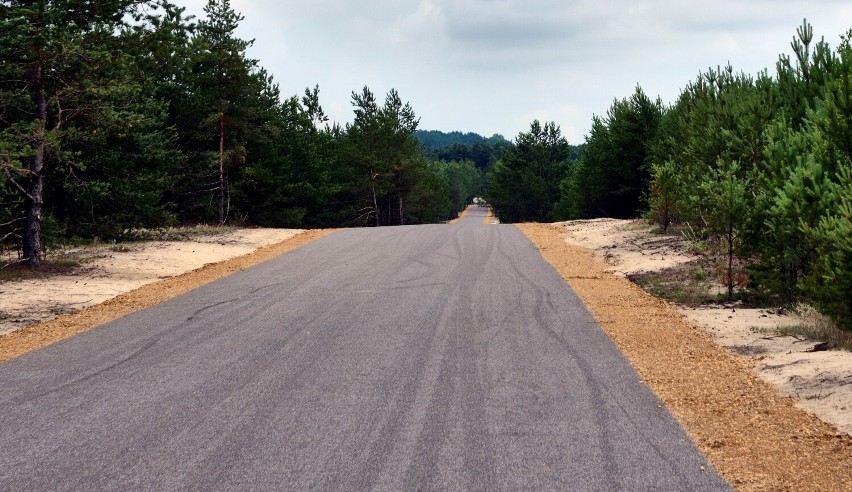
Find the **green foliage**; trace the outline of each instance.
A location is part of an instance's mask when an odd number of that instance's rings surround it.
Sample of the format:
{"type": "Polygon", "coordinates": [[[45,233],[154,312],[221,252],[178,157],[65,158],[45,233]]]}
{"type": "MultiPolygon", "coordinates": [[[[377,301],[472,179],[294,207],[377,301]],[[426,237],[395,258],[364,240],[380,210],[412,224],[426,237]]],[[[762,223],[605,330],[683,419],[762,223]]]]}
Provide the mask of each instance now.
{"type": "Polygon", "coordinates": [[[514,145],[498,134],[485,138],[475,133],[467,133],[455,132],[445,133],[438,131],[431,131],[417,130],[415,134],[427,157],[447,162],[468,160],[473,162],[478,169],[485,171],[494,163],[500,159],[514,145]]]}
{"type": "Polygon", "coordinates": [[[478,143],[485,142],[492,143],[503,142],[507,142],[502,135],[496,134],[491,137],[486,138],[476,133],[454,131],[445,133],[440,131],[432,130],[417,130],[413,133],[420,143],[427,151],[435,151],[456,145],[472,146],[478,143]]]}
{"type": "Polygon", "coordinates": [[[355,171],[356,182],[354,191],[362,197],[360,209],[363,223],[377,226],[384,225],[397,225],[405,223],[405,207],[406,195],[416,186],[416,171],[419,152],[416,138],[412,135],[419,122],[409,104],[404,104],[396,91],[392,89],[386,96],[384,105],[379,106],[373,93],[367,86],[360,93],[352,92],[352,100],[355,115],[353,123],[347,126],[346,135],[343,141],[344,163],[355,171]]]}
{"type": "Polygon", "coordinates": [[[258,67],[258,61],[247,58],[245,51],[254,43],[236,37],[235,31],[244,17],[232,8],[229,0],[209,0],[204,9],[207,17],[198,23],[189,41],[189,56],[186,62],[187,72],[181,76],[184,90],[176,106],[176,122],[191,165],[180,184],[181,206],[184,220],[215,220],[221,225],[227,220],[230,210],[230,170],[246,163],[246,147],[249,141],[261,138],[260,132],[278,100],[278,90],[264,70],[258,67]]]}
{"type": "Polygon", "coordinates": [[[449,217],[456,217],[468,204],[472,203],[474,197],[482,193],[484,186],[484,175],[480,169],[476,167],[472,161],[466,160],[460,162],[452,161],[448,163],[444,164],[449,188],[448,191],[451,205],[449,217]]]}
{"type": "Polygon", "coordinates": [[[706,219],[707,231],[720,238],[726,259],[726,263],[723,275],[723,279],[727,289],[728,300],[732,300],[734,287],[738,283],[734,270],[734,256],[741,248],[741,238],[746,219],[746,213],[749,208],[749,204],[747,191],[749,184],[748,179],[743,177],[740,164],[736,161],[725,161],[720,158],[715,169],[709,168],[706,173],[704,179],[698,183],[698,189],[701,197],[702,211],[706,219]]]}
{"type": "Polygon", "coordinates": [[[656,137],[663,110],[661,101],[651,101],[638,86],[630,99],[616,100],[608,111],[605,118],[594,117],[590,133],[586,140],[586,146],[579,161],[560,186],[560,196],[556,215],[561,218],[618,217],[624,218],[638,216],[643,206],[642,197],[646,194],[650,175],[650,151],[656,137]]]}
{"type": "Polygon", "coordinates": [[[495,215],[503,223],[530,221],[550,221],[553,217],[553,207],[559,195],[559,183],[568,170],[568,159],[570,148],[559,127],[551,121],[542,126],[537,119],[531,123],[530,132],[518,134],[515,147],[507,152],[489,171],[487,177],[488,184],[487,199],[495,215]]]}
{"type": "Polygon", "coordinates": [[[415,185],[408,194],[406,201],[405,222],[411,224],[442,222],[450,216],[453,207],[450,190],[451,181],[445,164],[437,161],[430,161],[420,160],[417,167],[418,177],[415,185]]]}
{"type": "Polygon", "coordinates": [[[646,215],[664,225],[670,220],[687,222],[698,237],[719,236],[727,259],[724,275],[731,293],[734,276],[733,257],[737,254],[748,261],[752,294],[792,304],[806,296],[848,329],[850,280],[848,210],[850,191],[847,182],[852,159],[852,52],[846,37],[835,51],[823,40],[815,41],[812,27],[804,21],[791,42],[792,56],[781,55],[773,78],[766,71],[754,77],[735,73],[731,67],[708,71],[686,86],[675,104],[664,113],[652,151],[652,178],[646,215]]]}
{"type": "Polygon", "coordinates": [[[815,247],[816,253],[812,272],[804,279],[804,289],[817,303],[820,308],[834,319],[842,329],[852,330],[852,264],[852,189],[852,165],[847,161],[838,174],[839,183],[827,198],[835,203],[832,211],[821,218],[819,224],[813,228],[802,224],[802,228],[815,247]]]}
{"type": "Polygon", "coordinates": [[[651,182],[648,201],[648,209],[645,213],[646,218],[659,224],[663,231],[667,232],[669,226],[674,222],[678,221],[680,211],[686,195],[686,185],[681,181],[676,164],[671,159],[659,164],[651,164],[651,182]]]}
{"type": "Polygon", "coordinates": [[[161,102],[142,97],[145,75],[138,71],[131,48],[146,28],[130,29],[128,22],[142,19],[144,10],[157,7],[155,2],[118,0],[97,2],[79,1],[53,2],[4,2],[0,7],[0,24],[4,33],[0,48],[0,115],[0,147],[4,205],[13,207],[0,215],[9,218],[2,223],[4,238],[19,238],[24,261],[34,268],[40,265],[43,244],[53,240],[41,235],[88,228],[82,234],[112,234],[142,220],[168,220],[169,215],[160,199],[163,173],[155,159],[168,154],[174,143],[172,134],[162,126],[163,114],[161,102]],[[125,213],[103,203],[126,201],[137,207],[136,213],[125,213]],[[121,177],[131,174],[135,177],[127,183],[120,182],[121,177]],[[118,165],[123,172],[114,175],[118,165]]]}

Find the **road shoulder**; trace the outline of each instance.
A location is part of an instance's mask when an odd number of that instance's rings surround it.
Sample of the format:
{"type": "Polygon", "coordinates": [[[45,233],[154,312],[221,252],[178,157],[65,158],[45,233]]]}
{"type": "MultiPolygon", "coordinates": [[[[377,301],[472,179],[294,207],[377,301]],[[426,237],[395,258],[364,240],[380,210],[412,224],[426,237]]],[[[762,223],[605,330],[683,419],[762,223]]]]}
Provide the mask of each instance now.
{"type": "Polygon", "coordinates": [[[81,310],[36,323],[0,336],[0,363],[39,349],[51,344],[89,330],[132,313],[160,303],[223,277],[258,264],[297,248],[331,233],[333,229],[326,230],[310,230],[296,234],[283,241],[258,248],[249,253],[219,262],[211,263],[175,276],[147,284],[81,310]]]}
{"type": "Polygon", "coordinates": [[[562,227],[546,224],[520,224],[519,227],[580,297],[649,387],[659,396],[719,473],[739,490],[840,490],[852,486],[847,467],[852,460],[852,437],[796,407],[795,402],[752,373],[747,362],[737,359],[715,344],[708,335],[688,322],[669,304],[653,297],[629,281],[606,271],[607,265],[595,259],[592,251],[568,244],[562,238],[562,227]]]}

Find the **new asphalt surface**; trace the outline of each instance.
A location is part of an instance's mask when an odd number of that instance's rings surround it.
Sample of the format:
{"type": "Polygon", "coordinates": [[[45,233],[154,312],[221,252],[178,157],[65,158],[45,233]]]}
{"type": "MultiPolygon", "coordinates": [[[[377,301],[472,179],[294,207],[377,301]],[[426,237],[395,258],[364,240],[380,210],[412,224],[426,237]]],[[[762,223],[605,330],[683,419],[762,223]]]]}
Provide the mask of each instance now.
{"type": "Polygon", "coordinates": [[[515,226],[482,224],[484,209],[475,209],[459,224],[342,230],[278,258],[0,366],[0,490],[412,490],[731,490],[695,449],[679,425],[643,383],[568,286],[515,226]]]}

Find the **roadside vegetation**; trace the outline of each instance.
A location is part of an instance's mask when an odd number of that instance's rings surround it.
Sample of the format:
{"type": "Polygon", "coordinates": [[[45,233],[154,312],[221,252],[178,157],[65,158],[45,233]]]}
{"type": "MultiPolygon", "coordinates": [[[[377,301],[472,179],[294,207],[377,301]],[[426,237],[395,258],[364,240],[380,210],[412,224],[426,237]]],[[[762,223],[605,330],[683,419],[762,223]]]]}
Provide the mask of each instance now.
{"type": "Polygon", "coordinates": [[[810,306],[805,304],[800,304],[792,308],[792,312],[804,322],[771,329],[752,329],[756,333],[784,336],[791,336],[796,338],[823,342],[821,346],[818,346],[819,350],[838,349],[852,351],[852,331],[839,329],[837,325],[828,317],[820,313],[810,306]]]}
{"type": "Polygon", "coordinates": [[[56,275],[68,274],[77,270],[82,265],[77,258],[60,256],[46,258],[39,269],[34,269],[22,264],[19,262],[13,262],[5,263],[0,270],[0,282],[36,279],[41,279],[56,275]]]}
{"type": "MultiPolygon", "coordinates": [[[[716,276],[725,287],[724,299],[746,298],[756,303],[792,306],[802,301],[813,303],[843,329],[852,330],[852,98],[852,30],[841,35],[836,47],[814,36],[812,27],[805,20],[792,38],[792,55],[781,55],[774,69],[749,76],[730,66],[707,70],[687,85],[673,105],[651,100],[639,86],[630,97],[615,101],[604,116],[595,116],[580,158],[563,157],[564,143],[555,138],[539,140],[537,156],[516,161],[505,158],[489,170],[487,195],[500,222],[642,216],[659,225],[662,231],[678,231],[712,255],[713,264],[702,266],[703,271],[716,276]],[[540,201],[534,206],[524,206],[532,196],[540,201]],[[516,182],[514,190],[502,185],[516,182]]],[[[695,298],[692,292],[668,292],[672,297],[695,298]]]]}
{"type": "Polygon", "coordinates": [[[352,92],[354,122],[343,127],[329,123],[321,106],[318,86],[307,88],[302,95],[284,96],[268,72],[245,52],[253,43],[234,34],[243,18],[227,0],[209,0],[200,19],[188,18],[182,8],[163,0],[112,0],[95,2],[72,0],[64,2],[1,2],[0,77],[0,248],[13,256],[12,262],[37,269],[53,246],[90,240],[117,241],[139,238],[140,231],[167,231],[169,227],[202,224],[305,228],[410,224],[445,221],[456,216],[482,188],[482,169],[509,143],[497,135],[486,142],[473,142],[470,154],[457,147],[458,158],[447,159],[422,147],[415,134],[420,118],[393,88],[382,98],[367,87],[352,92]]]}

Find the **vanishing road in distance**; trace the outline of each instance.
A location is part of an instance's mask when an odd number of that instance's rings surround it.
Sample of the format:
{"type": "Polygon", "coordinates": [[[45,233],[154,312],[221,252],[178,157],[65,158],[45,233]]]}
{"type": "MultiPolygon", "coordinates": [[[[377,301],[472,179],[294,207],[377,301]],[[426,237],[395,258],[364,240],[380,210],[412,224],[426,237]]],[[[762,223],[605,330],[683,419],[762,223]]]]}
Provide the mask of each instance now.
{"type": "Polygon", "coordinates": [[[730,490],[691,443],[679,425],[643,383],[568,286],[514,225],[483,225],[484,209],[475,209],[459,224],[352,229],[339,231],[278,258],[0,366],[0,490],[412,490],[730,490]]]}

